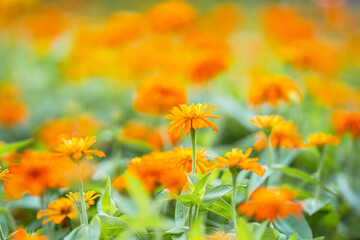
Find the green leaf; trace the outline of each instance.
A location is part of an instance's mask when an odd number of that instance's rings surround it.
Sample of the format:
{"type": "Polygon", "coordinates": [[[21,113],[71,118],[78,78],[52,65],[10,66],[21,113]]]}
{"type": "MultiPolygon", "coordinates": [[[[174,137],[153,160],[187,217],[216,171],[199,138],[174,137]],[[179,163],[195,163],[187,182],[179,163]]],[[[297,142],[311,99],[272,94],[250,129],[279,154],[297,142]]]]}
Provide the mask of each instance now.
{"type": "Polygon", "coordinates": [[[129,228],[129,226],[127,222],[121,218],[108,215],[104,214],[97,214],[96,217],[99,218],[101,227],[101,232],[102,236],[107,236],[105,237],[111,238],[115,237],[123,231],[129,228]]]}
{"type": "Polygon", "coordinates": [[[297,233],[295,233],[289,238],[287,239],[289,240],[296,240],[297,238],[297,233]]]}
{"type": "Polygon", "coordinates": [[[109,177],[108,179],[105,191],[104,192],[102,195],[101,200],[101,212],[102,212],[109,215],[114,215],[117,210],[117,208],[114,202],[111,198],[111,182],[109,177]]]}
{"type": "Polygon", "coordinates": [[[204,207],[205,206],[209,206],[214,202],[232,190],[232,186],[228,185],[219,185],[214,188],[207,190],[202,199],[204,207]]]}
{"type": "Polygon", "coordinates": [[[198,196],[191,194],[185,194],[187,195],[182,195],[178,196],[177,201],[178,201],[184,205],[189,207],[193,205],[198,205],[198,206],[202,205],[202,201],[201,200],[198,196]]]}
{"type": "Polygon", "coordinates": [[[304,201],[303,200],[304,211],[310,215],[310,216],[314,214],[316,212],[321,209],[330,202],[330,200],[324,201],[322,201],[318,199],[313,198],[309,198],[304,201]]]}
{"type": "Polygon", "coordinates": [[[314,178],[309,175],[305,172],[294,168],[289,167],[285,167],[275,166],[275,168],[281,171],[285,174],[289,176],[309,182],[310,182],[319,186],[328,192],[336,196],[338,194],[333,191],[329,189],[321,183],[314,178]]]}
{"type": "Polygon", "coordinates": [[[212,173],[213,172],[210,172],[208,173],[201,178],[196,185],[194,190],[193,194],[199,195],[200,193],[200,196],[205,189],[207,183],[212,173]]]}
{"type": "Polygon", "coordinates": [[[27,146],[28,145],[33,142],[33,139],[31,138],[29,139],[28,139],[16,142],[6,144],[0,147],[0,157],[7,153],[11,152],[16,151],[27,146]]]}
{"type": "Polygon", "coordinates": [[[182,204],[178,201],[176,201],[175,212],[175,222],[176,226],[181,227],[185,226],[185,225],[189,210],[189,207],[186,206],[182,204]]]}
{"type": "Polygon", "coordinates": [[[219,199],[212,203],[210,206],[206,207],[206,209],[225,218],[229,220],[231,220],[231,207],[226,201],[221,198],[219,198],[219,199]]]}
{"type": "Polygon", "coordinates": [[[252,233],[252,229],[251,229],[249,224],[247,224],[247,223],[243,218],[239,218],[238,220],[239,238],[239,239],[254,240],[256,239],[252,233]]]}
{"type": "Polygon", "coordinates": [[[298,238],[303,239],[312,239],[313,237],[311,229],[304,217],[300,220],[296,219],[296,218],[292,216],[285,219],[280,219],[275,222],[275,226],[279,231],[283,233],[289,237],[296,233],[298,234],[298,238]]]}
{"type": "Polygon", "coordinates": [[[100,224],[100,220],[98,217],[94,217],[91,222],[89,226],[81,225],[76,228],[65,237],[64,240],[87,240],[91,239],[92,240],[96,240],[100,239],[100,235],[101,229],[100,224]]]}

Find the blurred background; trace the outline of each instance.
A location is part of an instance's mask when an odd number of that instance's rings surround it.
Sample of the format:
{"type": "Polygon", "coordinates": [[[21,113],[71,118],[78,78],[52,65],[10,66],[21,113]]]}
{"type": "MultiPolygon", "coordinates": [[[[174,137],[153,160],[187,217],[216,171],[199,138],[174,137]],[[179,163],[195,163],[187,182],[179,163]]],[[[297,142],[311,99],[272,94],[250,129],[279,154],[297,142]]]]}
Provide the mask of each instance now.
{"type": "MultiPolygon", "coordinates": [[[[360,1],[339,0],[287,1],[211,1],[207,0],[185,1],[176,0],[164,1],[135,0],[125,1],[66,0],[61,1],[21,0],[0,0],[0,141],[10,142],[31,138],[35,139],[34,148],[51,150],[64,137],[96,135],[101,146],[111,158],[111,164],[102,163],[101,171],[116,172],[112,166],[114,162],[124,167],[127,160],[156,149],[169,149],[172,144],[191,146],[188,138],[174,139],[165,132],[169,122],[163,118],[174,105],[207,102],[217,107],[214,114],[223,118],[218,125],[219,131],[216,135],[209,131],[199,131],[199,146],[206,146],[212,156],[221,155],[232,147],[249,147],[255,144],[253,133],[257,131],[247,120],[257,114],[277,114],[294,123],[290,131],[295,132],[300,141],[304,141],[307,134],[316,132],[337,133],[344,136],[338,148],[329,148],[325,176],[335,186],[343,174],[350,176],[351,182],[347,182],[339,201],[310,216],[308,220],[316,236],[324,235],[332,239],[360,239],[360,209],[359,180],[353,170],[344,170],[348,159],[355,158],[354,170],[360,165],[358,150],[354,146],[360,132],[359,116],[360,98],[360,1]],[[338,116],[342,119],[348,113],[355,114],[358,122],[352,135],[339,126],[338,116]]],[[[317,153],[310,149],[299,149],[296,144],[281,150],[292,165],[310,172],[315,172],[317,153]]]]}

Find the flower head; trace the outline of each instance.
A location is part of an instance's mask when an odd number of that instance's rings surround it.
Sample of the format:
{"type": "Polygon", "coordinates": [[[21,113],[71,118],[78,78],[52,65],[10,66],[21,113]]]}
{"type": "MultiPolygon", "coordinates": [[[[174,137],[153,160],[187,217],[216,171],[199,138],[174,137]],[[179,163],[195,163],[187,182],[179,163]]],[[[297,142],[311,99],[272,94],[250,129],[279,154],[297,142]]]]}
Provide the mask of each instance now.
{"type": "Polygon", "coordinates": [[[351,134],[354,140],[355,139],[359,138],[360,134],[360,111],[337,111],[333,113],[332,118],[332,122],[337,134],[342,135],[346,133],[351,133],[351,134]]]}
{"type": "Polygon", "coordinates": [[[251,170],[257,174],[257,175],[262,176],[265,172],[265,168],[261,167],[263,166],[257,162],[259,158],[249,158],[250,155],[252,151],[252,148],[247,149],[245,153],[244,153],[240,150],[236,148],[233,148],[231,152],[227,152],[224,157],[217,157],[212,161],[216,164],[210,169],[220,168],[219,169],[226,167],[233,168],[238,168],[246,170],[251,170]]]}
{"type": "Polygon", "coordinates": [[[217,126],[211,121],[206,118],[216,118],[220,119],[220,117],[213,116],[212,110],[216,108],[212,105],[208,110],[207,108],[211,105],[203,103],[204,104],[197,104],[196,106],[192,104],[188,106],[182,103],[179,107],[174,107],[171,112],[171,114],[166,115],[165,118],[171,120],[169,130],[169,132],[173,132],[176,136],[180,135],[182,128],[187,136],[190,132],[191,127],[196,130],[200,128],[211,127],[215,131],[217,131],[217,126]]]}
{"type": "Polygon", "coordinates": [[[4,99],[0,100],[0,123],[6,126],[13,126],[22,123],[26,118],[28,114],[28,111],[25,105],[21,100],[15,99],[4,99]]]}
{"type": "Polygon", "coordinates": [[[170,111],[173,107],[186,102],[186,94],[184,86],[180,83],[175,81],[170,80],[164,77],[152,77],[154,78],[145,79],[139,86],[136,91],[137,95],[134,101],[134,106],[137,111],[148,114],[153,115],[164,114],[170,111]]]}
{"type": "Polygon", "coordinates": [[[9,235],[9,239],[12,240],[46,240],[48,239],[44,236],[37,233],[33,234],[27,233],[27,231],[22,227],[17,227],[16,229],[13,233],[9,235]]]}
{"type": "Polygon", "coordinates": [[[86,157],[87,159],[91,159],[94,157],[91,155],[96,155],[99,157],[105,157],[105,155],[102,151],[96,150],[89,150],[89,149],[96,141],[96,137],[92,136],[94,137],[89,137],[83,138],[75,137],[69,140],[63,139],[63,143],[59,145],[54,149],[57,153],[55,154],[61,159],[70,159],[74,161],[79,161],[83,158],[81,157],[86,157]]]}
{"type": "MultiPolygon", "coordinates": [[[[96,192],[94,191],[89,191],[85,193],[84,194],[85,203],[87,204],[87,208],[89,208],[92,204],[93,206],[95,202],[94,200],[99,197],[100,197],[100,194],[96,194],[96,192]]],[[[75,205],[77,206],[81,204],[81,198],[79,192],[74,192],[76,193],[68,192],[70,193],[66,194],[66,197],[72,200],[75,205]]]]}
{"type": "Polygon", "coordinates": [[[305,145],[310,146],[323,146],[328,144],[337,145],[338,145],[339,141],[339,138],[336,136],[329,134],[319,133],[315,133],[317,134],[309,134],[308,137],[309,142],[305,145]]]}
{"type": "Polygon", "coordinates": [[[281,116],[275,115],[266,115],[262,116],[256,116],[252,119],[248,120],[257,127],[263,129],[263,130],[265,133],[266,134],[270,134],[273,128],[278,124],[283,121],[283,118],[281,116]]]}
{"type": "Polygon", "coordinates": [[[255,107],[262,103],[267,103],[274,107],[278,106],[279,102],[282,100],[286,102],[290,102],[291,96],[293,96],[297,99],[301,99],[301,93],[299,89],[296,85],[293,80],[286,76],[278,75],[263,75],[261,76],[255,76],[252,81],[251,87],[249,93],[249,102],[255,107]]]}
{"type": "Polygon", "coordinates": [[[126,176],[124,175],[120,175],[114,178],[112,183],[115,189],[119,190],[123,190],[127,187],[128,181],[126,176]]]}
{"type": "MultiPolygon", "coordinates": [[[[192,148],[175,147],[173,151],[169,151],[168,154],[168,159],[170,163],[171,164],[176,168],[180,168],[184,171],[187,172],[191,172],[192,168],[192,148]]],[[[206,154],[206,150],[201,148],[196,150],[196,162],[197,168],[203,173],[207,172],[206,171],[206,167],[207,169],[211,164],[207,159],[208,155],[206,154]]]]}
{"type": "Polygon", "coordinates": [[[302,205],[298,202],[293,201],[295,197],[295,193],[287,189],[283,189],[271,188],[260,187],[251,193],[249,201],[243,203],[239,205],[238,210],[247,216],[253,216],[258,221],[264,220],[268,220],[272,222],[279,218],[285,218],[290,215],[299,214],[302,212],[302,205]]]}
{"type": "MultiPolygon", "coordinates": [[[[288,149],[293,148],[299,148],[303,146],[303,144],[302,140],[297,131],[297,126],[291,121],[283,121],[285,120],[281,121],[272,128],[270,135],[270,143],[272,147],[283,147],[288,149]]],[[[264,133],[260,132],[255,135],[260,139],[255,143],[254,148],[257,150],[268,147],[267,146],[266,133],[264,133]]]]}
{"type": "Polygon", "coordinates": [[[56,200],[51,202],[48,206],[48,209],[44,209],[39,211],[37,214],[37,219],[45,218],[44,219],[42,223],[45,224],[51,221],[52,221],[56,224],[61,224],[66,217],[70,219],[75,219],[77,216],[76,209],[73,202],[70,199],[62,197],[62,198],[56,200]]]}

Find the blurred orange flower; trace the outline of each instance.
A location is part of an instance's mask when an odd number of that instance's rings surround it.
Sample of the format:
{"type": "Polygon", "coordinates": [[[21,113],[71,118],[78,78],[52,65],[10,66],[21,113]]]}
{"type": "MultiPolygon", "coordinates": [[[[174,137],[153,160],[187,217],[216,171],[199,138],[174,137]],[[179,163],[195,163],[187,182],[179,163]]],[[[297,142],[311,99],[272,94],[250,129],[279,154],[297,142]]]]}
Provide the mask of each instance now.
{"type": "MultiPolygon", "coordinates": [[[[297,130],[297,126],[291,121],[281,121],[273,127],[270,136],[270,142],[273,148],[274,147],[283,147],[288,149],[293,148],[299,148],[303,146],[303,143],[301,138],[298,134],[297,130]]],[[[257,150],[264,148],[268,147],[267,146],[266,136],[261,132],[256,134],[256,136],[260,139],[255,143],[254,148],[257,150]]]]}
{"type": "Polygon", "coordinates": [[[329,134],[319,133],[315,133],[317,134],[309,134],[308,136],[308,140],[309,142],[304,145],[309,146],[323,146],[328,144],[337,145],[339,144],[339,138],[336,136],[329,134]]]}
{"type": "Polygon", "coordinates": [[[257,162],[259,158],[249,158],[250,155],[253,149],[252,148],[248,148],[244,154],[241,149],[240,151],[238,148],[233,148],[231,152],[227,152],[224,157],[217,157],[213,160],[214,166],[209,169],[217,169],[215,168],[221,169],[226,167],[231,168],[238,168],[246,170],[250,170],[254,172],[258,175],[262,177],[265,172],[265,168],[260,164],[257,162]]]}
{"type": "Polygon", "coordinates": [[[62,143],[62,139],[68,139],[74,137],[85,137],[90,135],[94,133],[98,127],[99,123],[97,120],[85,115],[81,115],[73,119],[69,118],[65,118],[49,122],[45,124],[39,128],[36,134],[37,138],[45,144],[49,148],[53,148],[62,143]]]}
{"type": "Polygon", "coordinates": [[[127,181],[127,177],[124,175],[120,175],[116,177],[115,177],[112,182],[113,185],[115,189],[119,190],[123,190],[126,189],[128,183],[127,181]]]}
{"type": "Polygon", "coordinates": [[[263,130],[270,129],[271,129],[281,122],[284,121],[282,117],[277,115],[265,115],[261,116],[254,116],[254,118],[249,120],[249,121],[257,127],[263,129],[263,130]]]}
{"type": "MultiPolygon", "coordinates": [[[[95,204],[95,202],[94,200],[99,197],[100,197],[100,194],[96,194],[96,192],[94,191],[89,191],[85,193],[83,193],[85,202],[87,205],[87,209],[91,207],[90,206],[95,204]]],[[[80,193],[79,192],[75,192],[75,193],[70,192],[65,196],[69,199],[74,203],[77,208],[81,203],[80,193]]]]}
{"type": "Polygon", "coordinates": [[[205,238],[203,239],[206,240],[236,240],[236,238],[230,234],[223,232],[215,232],[205,238]]]}
{"type": "Polygon", "coordinates": [[[337,134],[342,135],[348,132],[351,133],[353,138],[356,139],[360,136],[360,113],[359,111],[355,111],[337,110],[339,111],[335,111],[332,115],[332,122],[337,134]]]}
{"type": "Polygon", "coordinates": [[[42,223],[43,225],[51,221],[52,221],[56,224],[58,224],[62,223],[65,219],[67,217],[70,219],[74,219],[77,217],[76,208],[74,207],[74,203],[71,200],[64,197],[61,197],[61,198],[51,202],[48,206],[48,209],[45,209],[38,211],[36,218],[39,219],[44,218],[42,223]]]}
{"type": "Polygon", "coordinates": [[[0,123],[6,126],[13,126],[24,122],[28,114],[28,111],[24,102],[16,99],[0,99],[0,123]]]}
{"type": "Polygon", "coordinates": [[[148,114],[153,115],[164,114],[170,111],[173,107],[186,103],[186,94],[185,90],[184,85],[180,83],[167,78],[158,76],[159,77],[155,77],[144,79],[142,83],[138,87],[136,93],[137,93],[136,97],[134,101],[134,106],[137,111],[148,114]]]}
{"type": "Polygon", "coordinates": [[[267,188],[262,187],[257,189],[251,193],[249,201],[243,203],[239,205],[238,210],[239,211],[247,216],[254,216],[255,220],[259,221],[266,220],[272,222],[279,218],[285,218],[290,215],[300,215],[303,209],[302,205],[298,202],[293,201],[296,196],[294,192],[287,189],[267,188]]]}
{"type": "Polygon", "coordinates": [[[296,99],[301,99],[302,95],[299,89],[291,78],[281,75],[258,75],[252,78],[251,87],[249,91],[249,103],[255,107],[262,103],[267,103],[274,107],[278,106],[279,102],[282,101],[289,103],[292,95],[296,99]]]}
{"type": "Polygon", "coordinates": [[[211,105],[203,103],[204,104],[197,104],[196,106],[192,104],[188,106],[182,103],[179,107],[174,107],[171,112],[171,114],[166,115],[165,118],[171,120],[169,130],[170,133],[174,133],[175,136],[179,136],[182,130],[184,129],[184,134],[189,135],[191,127],[196,130],[200,128],[211,127],[213,131],[217,131],[217,126],[211,121],[205,118],[215,118],[222,119],[219,117],[213,116],[212,110],[216,109],[212,105],[208,110],[207,108],[211,105]]]}
{"type": "Polygon", "coordinates": [[[68,160],[69,159],[75,161],[80,161],[84,157],[88,159],[92,159],[94,157],[91,155],[95,155],[101,158],[101,157],[105,157],[105,155],[102,151],[96,150],[89,150],[89,149],[96,141],[96,137],[94,136],[90,137],[86,136],[88,137],[82,138],[75,137],[69,140],[63,139],[63,143],[59,145],[55,148],[53,149],[56,151],[55,156],[60,159],[64,160],[68,160]]]}
{"type": "MultiPolygon", "coordinates": [[[[188,173],[191,172],[192,168],[192,148],[185,148],[181,147],[176,147],[171,151],[168,152],[168,156],[169,164],[173,165],[174,168],[179,168],[188,173]]],[[[209,157],[206,153],[206,149],[202,149],[200,148],[196,150],[196,167],[197,165],[196,173],[198,168],[199,170],[200,168],[201,173],[205,173],[207,168],[211,166],[211,163],[206,159],[209,157]]]]}
{"type": "Polygon", "coordinates": [[[27,231],[21,226],[16,228],[15,232],[9,235],[9,239],[12,240],[46,240],[48,239],[44,236],[37,233],[33,234],[27,233],[27,231]]]}
{"type": "Polygon", "coordinates": [[[289,7],[279,5],[281,6],[272,6],[268,8],[265,12],[262,20],[266,33],[271,37],[283,44],[288,44],[295,41],[303,39],[309,39],[313,38],[314,32],[314,27],[312,23],[306,19],[302,17],[293,9],[289,7]],[[286,19],[286,21],[283,20],[286,19]]]}
{"type": "Polygon", "coordinates": [[[147,16],[151,26],[154,30],[163,32],[164,31],[174,31],[181,30],[189,26],[193,23],[196,17],[196,13],[194,8],[190,5],[184,1],[178,0],[168,0],[160,3],[155,6],[149,11],[147,16]]]}
{"type": "Polygon", "coordinates": [[[69,170],[69,166],[63,163],[58,163],[53,157],[51,153],[43,152],[35,152],[29,150],[20,155],[19,162],[9,165],[9,169],[11,174],[9,181],[5,182],[5,191],[7,196],[16,199],[20,198],[26,192],[32,195],[38,196],[42,195],[45,190],[52,187],[64,187],[69,183],[65,177],[65,172],[69,170]]]}

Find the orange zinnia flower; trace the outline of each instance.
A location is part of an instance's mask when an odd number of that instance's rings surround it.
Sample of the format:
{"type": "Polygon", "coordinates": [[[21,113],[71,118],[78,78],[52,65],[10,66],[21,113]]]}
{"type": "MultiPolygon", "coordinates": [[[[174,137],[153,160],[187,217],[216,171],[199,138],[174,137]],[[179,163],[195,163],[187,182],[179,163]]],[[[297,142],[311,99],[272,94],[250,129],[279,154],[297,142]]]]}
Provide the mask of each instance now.
{"type": "Polygon", "coordinates": [[[45,224],[51,221],[52,221],[56,224],[61,224],[67,216],[70,219],[74,219],[77,217],[76,208],[74,207],[74,203],[69,199],[63,197],[52,202],[48,205],[48,209],[44,209],[39,211],[37,214],[37,219],[45,218],[41,224],[45,224]]]}
{"type": "Polygon", "coordinates": [[[296,215],[302,213],[302,205],[298,202],[293,201],[296,196],[295,193],[287,189],[267,188],[262,187],[257,189],[251,193],[249,201],[243,203],[239,205],[238,210],[247,216],[254,216],[255,220],[260,221],[267,220],[272,222],[279,218],[285,218],[290,215],[296,215]]]}
{"type": "MultiPolygon", "coordinates": [[[[187,172],[191,172],[192,168],[192,147],[188,148],[179,147],[175,147],[173,151],[169,151],[168,154],[168,158],[171,165],[172,163],[175,168],[180,168],[184,171],[187,172]]],[[[201,148],[196,150],[196,162],[197,168],[203,173],[207,172],[206,171],[206,167],[207,169],[211,164],[207,159],[208,155],[206,154],[206,150],[201,148]]]]}
{"type": "Polygon", "coordinates": [[[33,234],[27,233],[27,231],[22,227],[17,227],[16,229],[13,233],[9,235],[9,239],[12,240],[46,240],[48,239],[44,236],[37,233],[33,234]]]}
{"type": "Polygon", "coordinates": [[[261,116],[256,116],[252,119],[248,120],[257,127],[263,129],[264,131],[268,129],[271,129],[284,120],[283,119],[281,116],[275,115],[265,115],[261,116]]]}
{"type": "Polygon", "coordinates": [[[337,111],[332,114],[332,122],[337,134],[342,135],[348,132],[351,133],[353,138],[356,139],[360,136],[360,111],[337,111]]]}
{"type": "Polygon", "coordinates": [[[137,93],[136,97],[134,101],[134,106],[137,111],[148,114],[153,115],[164,114],[168,112],[175,106],[186,103],[186,95],[184,85],[178,82],[170,80],[164,77],[152,77],[144,80],[139,86],[136,92],[137,93]]]}
{"type": "Polygon", "coordinates": [[[259,158],[249,158],[250,155],[252,151],[252,148],[248,148],[244,154],[241,150],[237,148],[233,148],[231,152],[227,152],[224,157],[217,157],[212,161],[216,164],[211,168],[210,167],[211,170],[216,168],[221,169],[226,167],[233,168],[238,168],[246,170],[250,170],[256,173],[257,175],[262,176],[265,172],[265,168],[261,167],[263,166],[257,162],[259,158]]]}
{"type": "Polygon", "coordinates": [[[19,155],[19,159],[18,163],[10,163],[9,168],[11,174],[9,181],[5,182],[5,191],[8,196],[12,198],[18,199],[26,192],[32,195],[38,196],[42,195],[45,190],[52,187],[65,187],[68,183],[65,177],[65,173],[69,170],[69,166],[64,163],[59,163],[52,156],[52,154],[45,152],[26,151],[24,154],[19,155]]]}
{"type": "Polygon", "coordinates": [[[186,135],[190,133],[191,128],[196,129],[207,127],[211,127],[215,131],[217,131],[217,126],[211,121],[205,118],[215,118],[222,119],[219,117],[213,116],[212,110],[216,108],[212,105],[208,110],[207,108],[211,105],[203,103],[204,104],[197,104],[196,107],[193,103],[189,106],[182,104],[178,107],[174,107],[170,114],[166,115],[165,118],[171,120],[169,130],[169,132],[173,132],[175,136],[179,136],[183,128],[186,135]]]}
{"type": "MultiPolygon", "coordinates": [[[[85,193],[83,193],[85,202],[87,205],[87,209],[91,207],[90,206],[95,204],[95,202],[94,200],[99,197],[100,197],[100,194],[96,194],[96,192],[94,191],[89,191],[85,193]]],[[[75,192],[75,193],[70,192],[65,196],[69,199],[72,200],[76,207],[80,206],[81,202],[80,194],[79,192],[75,192]]]]}
{"type": "MultiPolygon", "coordinates": [[[[298,134],[297,130],[297,126],[291,121],[283,121],[285,120],[281,121],[272,128],[270,135],[270,142],[272,147],[283,147],[289,149],[292,147],[295,148],[299,148],[303,146],[303,143],[301,138],[298,134]]],[[[259,150],[267,147],[267,143],[265,134],[261,132],[256,134],[259,139],[255,144],[254,147],[257,150],[259,150]]]]}
{"type": "Polygon", "coordinates": [[[63,144],[58,145],[54,150],[58,153],[55,153],[58,158],[63,159],[70,159],[74,161],[80,161],[82,157],[86,157],[87,159],[91,159],[94,157],[91,155],[95,155],[99,157],[103,157],[107,156],[101,151],[97,150],[89,150],[89,149],[96,141],[96,137],[95,136],[91,137],[81,138],[75,137],[69,140],[63,139],[63,144]]]}
{"type": "Polygon", "coordinates": [[[10,174],[8,169],[1,170],[1,165],[0,168],[0,181],[6,182],[11,175],[12,174],[10,174]]]}
{"type": "Polygon", "coordinates": [[[304,145],[309,146],[323,146],[327,144],[338,145],[339,141],[339,138],[336,136],[329,134],[319,133],[315,133],[317,134],[309,134],[308,137],[309,142],[306,144],[304,145]]]}
{"type": "Polygon", "coordinates": [[[291,78],[281,75],[263,75],[261,76],[255,76],[252,81],[250,90],[249,91],[249,103],[255,107],[262,103],[267,103],[274,107],[278,106],[279,102],[282,100],[286,102],[290,102],[291,96],[293,96],[297,99],[300,99],[302,95],[299,89],[291,78]]]}
{"type": "Polygon", "coordinates": [[[169,0],[160,3],[155,6],[149,11],[148,16],[149,21],[154,30],[159,31],[171,31],[180,30],[184,28],[189,26],[195,20],[196,14],[195,10],[192,6],[185,2],[180,0],[169,0]]]}

